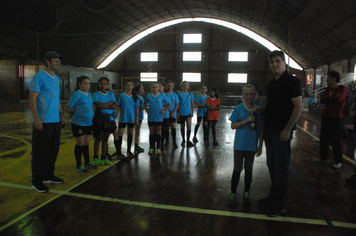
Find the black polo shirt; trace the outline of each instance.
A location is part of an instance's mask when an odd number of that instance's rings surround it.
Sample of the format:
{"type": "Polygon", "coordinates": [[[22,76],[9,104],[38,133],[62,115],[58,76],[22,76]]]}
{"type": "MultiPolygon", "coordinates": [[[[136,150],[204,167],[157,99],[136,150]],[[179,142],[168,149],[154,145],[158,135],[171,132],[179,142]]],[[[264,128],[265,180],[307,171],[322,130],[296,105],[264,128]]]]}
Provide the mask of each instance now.
{"type": "Polygon", "coordinates": [[[290,118],[294,108],[294,104],[292,103],[291,99],[302,95],[301,84],[299,79],[285,71],[279,79],[277,80],[274,78],[268,82],[267,87],[267,102],[265,110],[265,128],[268,130],[283,130],[288,122],[290,118]]]}

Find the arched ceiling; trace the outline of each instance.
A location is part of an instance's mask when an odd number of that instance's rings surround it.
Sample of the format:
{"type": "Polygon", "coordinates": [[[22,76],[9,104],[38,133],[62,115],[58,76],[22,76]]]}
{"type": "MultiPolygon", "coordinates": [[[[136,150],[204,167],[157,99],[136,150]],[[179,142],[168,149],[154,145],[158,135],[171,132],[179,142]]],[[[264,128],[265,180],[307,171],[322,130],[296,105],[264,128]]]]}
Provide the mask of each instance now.
{"type": "Polygon", "coordinates": [[[45,52],[51,50],[57,50],[63,57],[63,63],[80,67],[96,68],[107,56],[126,41],[143,31],[158,24],[171,20],[182,18],[206,17],[228,21],[249,29],[274,43],[278,47],[284,50],[305,69],[310,68],[353,57],[356,53],[356,0],[204,0],[97,0],[17,0],[15,1],[0,1],[0,58],[4,58],[24,60],[36,60],[38,54],[41,61],[45,52]]]}

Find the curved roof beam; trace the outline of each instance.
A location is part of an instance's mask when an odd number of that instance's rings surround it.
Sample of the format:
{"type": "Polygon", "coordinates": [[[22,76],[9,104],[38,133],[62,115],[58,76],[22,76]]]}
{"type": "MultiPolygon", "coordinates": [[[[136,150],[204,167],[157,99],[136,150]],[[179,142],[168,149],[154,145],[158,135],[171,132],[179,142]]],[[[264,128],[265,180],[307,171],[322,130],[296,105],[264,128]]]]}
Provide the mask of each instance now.
{"type": "MultiPolygon", "coordinates": [[[[144,37],[158,30],[177,24],[188,22],[202,22],[214,24],[222,26],[234,30],[247,36],[261,44],[267,48],[271,51],[276,50],[282,50],[271,42],[250,30],[233,23],[221,20],[209,18],[182,18],[165,22],[152,27],[138,34],[130,39],[124,43],[119,47],[104,60],[97,68],[98,69],[104,68],[110,63],[119,55],[133,44],[144,37]]],[[[303,68],[285,53],[287,63],[291,67],[296,69],[303,70],[303,68]]]]}

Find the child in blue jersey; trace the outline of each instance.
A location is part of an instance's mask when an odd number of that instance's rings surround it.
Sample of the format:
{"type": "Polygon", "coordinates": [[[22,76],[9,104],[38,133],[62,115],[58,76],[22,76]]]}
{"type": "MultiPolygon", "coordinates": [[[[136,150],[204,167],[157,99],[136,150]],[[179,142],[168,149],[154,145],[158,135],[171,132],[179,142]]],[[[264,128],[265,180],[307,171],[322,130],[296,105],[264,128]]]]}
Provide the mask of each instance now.
{"type": "Polygon", "coordinates": [[[139,113],[139,106],[138,97],[134,89],[134,84],[132,81],[128,80],[125,85],[125,92],[120,95],[118,99],[117,106],[118,108],[119,122],[118,139],[115,138],[114,142],[116,150],[117,158],[125,160],[129,158],[134,157],[134,155],[131,151],[131,147],[133,138],[133,129],[135,124],[138,125],[139,113]],[[128,127],[127,136],[127,156],[124,156],[121,151],[123,136],[126,126],[128,127]]]}
{"type": "Polygon", "coordinates": [[[139,146],[139,136],[142,123],[142,122],[144,118],[144,97],[143,99],[144,88],[142,84],[139,84],[135,86],[135,90],[138,97],[139,107],[139,115],[138,124],[135,124],[135,144],[134,153],[137,154],[145,151],[144,150],[144,149],[139,146]]]}
{"type": "Polygon", "coordinates": [[[96,108],[96,112],[101,112],[101,113],[110,115],[111,126],[111,130],[103,130],[99,127],[94,124],[92,129],[94,130],[93,135],[95,139],[94,144],[94,160],[95,164],[100,165],[106,164],[111,165],[112,163],[108,160],[107,156],[108,140],[110,133],[112,133],[116,130],[115,115],[115,111],[117,107],[115,95],[112,92],[108,91],[110,85],[109,83],[109,79],[105,77],[99,78],[98,88],[98,92],[94,93],[93,100],[94,104],[96,108]],[[100,142],[102,142],[102,148],[101,161],[98,157],[100,142]]]}
{"type": "Polygon", "coordinates": [[[243,203],[246,205],[250,205],[250,194],[249,192],[252,180],[252,173],[255,154],[261,155],[262,149],[262,119],[260,115],[256,116],[254,112],[259,105],[254,104],[254,100],[256,96],[256,90],[254,86],[249,83],[242,88],[242,94],[243,102],[235,107],[229,120],[231,121],[231,128],[236,129],[234,147],[234,168],[231,181],[231,193],[227,203],[229,205],[236,205],[236,192],[241,172],[244,167],[245,171],[245,181],[243,197],[243,203]]]}
{"type": "MultiPolygon", "coordinates": [[[[169,140],[169,134],[170,118],[169,120],[170,115],[169,112],[166,112],[162,114],[163,122],[162,121],[161,138],[161,150],[164,150],[165,146],[163,145],[164,143],[164,139],[169,140]]],[[[166,86],[164,82],[159,82],[159,92],[163,94],[169,98],[168,96],[165,92],[165,88],[166,86]]],[[[164,106],[166,106],[169,104],[165,103],[164,102],[164,106]]]]}
{"type": "Polygon", "coordinates": [[[201,123],[201,120],[203,120],[203,126],[204,140],[206,140],[207,132],[207,109],[205,105],[205,100],[210,96],[206,94],[207,90],[207,86],[206,85],[202,85],[201,88],[201,93],[197,96],[196,101],[196,105],[198,106],[197,113],[197,123],[195,127],[194,133],[193,142],[197,144],[198,140],[196,137],[196,135],[201,123]]]}
{"type": "MultiPolygon", "coordinates": [[[[174,88],[174,84],[172,81],[168,81],[167,91],[167,95],[170,99],[172,103],[172,104],[169,110],[169,118],[171,130],[171,134],[173,143],[173,148],[177,149],[178,147],[177,143],[176,142],[176,129],[177,111],[178,109],[180,104],[179,99],[177,95],[173,90],[174,88]]],[[[166,142],[164,146],[169,147],[169,133],[166,138],[166,142]]]]}
{"type": "Polygon", "coordinates": [[[77,78],[76,91],[71,96],[65,109],[68,113],[72,114],[72,122],[71,124],[73,135],[76,139],[76,143],[74,151],[76,162],[76,171],[85,173],[89,171],[86,169],[97,169],[97,166],[89,162],[89,147],[90,139],[92,132],[92,122],[94,114],[93,109],[93,100],[91,94],[89,93],[90,87],[90,79],[86,76],[81,76],[77,78]],[[83,166],[81,163],[81,157],[83,153],[85,163],[83,166]]]}
{"type": "Polygon", "coordinates": [[[192,119],[194,112],[194,101],[195,99],[193,93],[192,94],[189,90],[190,83],[186,81],[182,81],[182,91],[178,93],[178,97],[180,102],[180,105],[178,109],[178,118],[179,122],[181,125],[181,131],[182,141],[181,146],[185,148],[185,144],[187,144],[187,147],[192,147],[195,145],[190,141],[191,129],[191,125],[192,119]],[[187,141],[186,143],[185,136],[185,122],[187,125],[187,141]]]}
{"type": "Polygon", "coordinates": [[[151,87],[152,93],[148,94],[145,99],[145,109],[148,114],[148,122],[150,133],[149,140],[150,146],[148,154],[152,156],[157,142],[157,155],[161,155],[160,142],[161,127],[163,120],[162,113],[166,113],[169,109],[171,105],[171,102],[167,96],[159,92],[159,83],[153,83],[151,87]],[[168,104],[165,108],[163,105],[164,103],[168,104]]]}

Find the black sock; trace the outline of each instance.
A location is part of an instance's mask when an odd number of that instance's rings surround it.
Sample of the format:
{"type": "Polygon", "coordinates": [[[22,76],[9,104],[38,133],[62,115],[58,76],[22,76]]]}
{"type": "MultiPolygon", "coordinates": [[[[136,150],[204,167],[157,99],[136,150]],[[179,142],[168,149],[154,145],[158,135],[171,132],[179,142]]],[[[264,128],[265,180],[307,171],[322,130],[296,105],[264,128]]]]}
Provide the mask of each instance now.
{"type": "Polygon", "coordinates": [[[119,156],[121,153],[121,149],[119,144],[119,140],[114,140],[114,144],[116,151],[116,152],[119,156]]]}
{"type": "Polygon", "coordinates": [[[185,142],[185,128],[181,128],[181,131],[182,141],[185,142]]]}
{"type": "Polygon", "coordinates": [[[191,130],[187,130],[187,142],[191,141],[190,140],[191,130]]]}
{"type": "Polygon", "coordinates": [[[207,138],[207,125],[202,124],[204,125],[203,126],[204,140],[208,139],[207,138]]]}
{"type": "Polygon", "coordinates": [[[131,153],[131,149],[133,137],[133,135],[128,135],[127,144],[127,153],[131,153]]]}
{"type": "Polygon", "coordinates": [[[154,139],[154,135],[149,135],[149,139],[150,149],[154,149],[154,144],[155,140],[154,139]]]}
{"type": "Polygon", "coordinates": [[[158,149],[160,149],[161,141],[161,135],[154,135],[156,136],[157,148],[158,149]]]}
{"type": "Polygon", "coordinates": [[[93,158],[94,159],[98,159],[100,157],[98,155],[94,155],[93,158]]]}
{"type": "Polygon", "coordinates": [[[175,145],[176,141],[176,128],[172,128],[171,131],[172,137],[172,141],[175,145]]]}
{"type": "Polygon", "coordinates": [[[82,146],[75,145],[75,147],[74,152],[77,165],[78,166],[82,165],[81,164],[81,158],[82,150],[82,146]]]}
{"type": "Polygon", "coordinates": [[[82,148],[82,152],[84,157],[85,163],[86,164],[90,163],[89,162],[89,147],[88,145],[84,145],[82,148]]]}
{"type": "Polygon", "coordinates": [[[245,170],[245,179],[244,192],[249,192],[251,186],[252,180],[252,173],[251,171],[247,171],[247,173],[245,170]]]}
{"type": "Polygon", "coordinates": [[[197,124],[195,127],[194,132],[194,136],[195,138],[200,125],[197,124]]]}
{"type": "Polygon", "coordinates": [[[240,177],[240,173],[242,172],[239,171],[233,171],[233,173],[231,181],[231,192],[236,194],[237,187],[239,182],[240,177]]]}
{"type": "Polygon", "coordinates": [[[162,134],[166,136],[165,139],[166,139],[166,143],[169,143],[169,127],[167,127],[166,132],[165,134],[162,134]]]}

